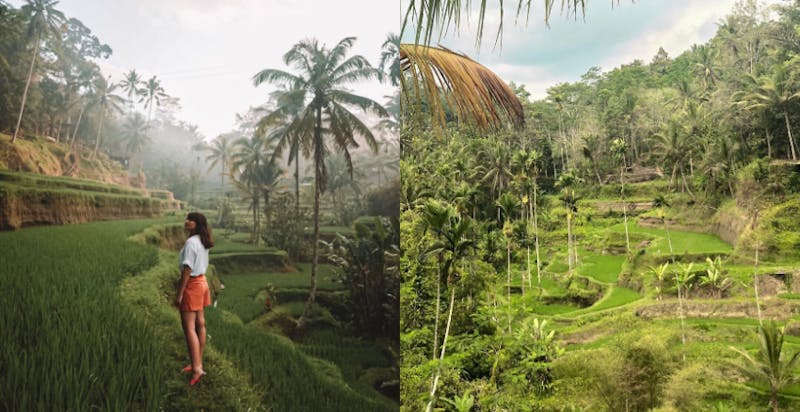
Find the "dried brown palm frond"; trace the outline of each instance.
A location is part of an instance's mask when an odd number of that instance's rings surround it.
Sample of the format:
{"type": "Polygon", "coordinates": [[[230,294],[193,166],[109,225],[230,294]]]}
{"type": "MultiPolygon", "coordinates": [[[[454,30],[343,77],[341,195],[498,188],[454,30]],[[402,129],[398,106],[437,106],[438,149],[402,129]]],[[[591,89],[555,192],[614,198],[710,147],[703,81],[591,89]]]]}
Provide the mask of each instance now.
{"type": "Polygon", "coordinates": [[[400,44],[400,66],[405,75],[401,77],[401,92],[407,105],[421,111],[423,101],[427,106],[436,125],[444,125],[446,111],[450,110],[459,120],[472,123],[479,129],[483,130],[500,127],[508,122],[517,127],[524,126],[524,117],[522,105],[516,95],[507,84],[490,70],[466,56],[446,49],[412,44],[400,44]]]}

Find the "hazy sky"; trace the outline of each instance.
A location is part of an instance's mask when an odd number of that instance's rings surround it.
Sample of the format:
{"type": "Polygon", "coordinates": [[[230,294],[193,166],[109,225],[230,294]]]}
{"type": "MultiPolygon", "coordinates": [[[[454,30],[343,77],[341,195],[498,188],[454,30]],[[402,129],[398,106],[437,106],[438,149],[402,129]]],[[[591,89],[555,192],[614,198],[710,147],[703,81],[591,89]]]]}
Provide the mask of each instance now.
{"type": "MultiPolygon", "coordinates": [[[[399,32],[400,6],[397,1],[351,0],[326,1],[304,0],[63,0],[56,7],[68,16],[78,18],[103,42],[112,47],[113,53],[109,59],[98,62],[106,74],[111,74],[114,81],[120,81],[122,73],[134,68],[146,78],[156,74],[168,94],[180,98],[181,109],[176,118],[196,125],[207,139],[234,128],[235,115],[266,101],[270,89],[265,84],[256,89],[250,80],[255,73],[265,68],[276,68],[291,71],[281,60],[284,53],[295,43],[306,38],[313,37],[331,47],[344,37],[353,36],[358,38],[352,51],[365,57],[375,66],[379,64],[380,48],[389,32],[399,32]]],[[[384,101],[383,96],[391,94],[395,88],[375,82],[352,87],[357,91],[380,102],[384,101]]],[[[25,3],[20,0],[11,0],[15,8],[25,3]]]]}
{"type": "Polygon", "coordinates": [[[440,41],[432,42],[466,54],[485,65],[505,80],[525,84],[533,99],[546,96],[546,89],[558,83],[576,81],[593,66],[600,66],[604,72],[639,58],[648,64],[661,45],[673,58],[690,48],[692,44],[705,42],[714,36],[720,19],[730,13],[737,0],[642,0],[632,1],[588,0],[584,19],[579,12],[577,19],[559,13],[560,1],[556,2],[548,30],[543,21],[543,0],[532,0],[529,24],[514,24],[517,1],[505,1],[506,7],[502,47],[493,47],[499,20],[496,1],[489,1],[482,46],[476,51],[474,32],[477,20],[474,14],[471,19],[472,27],[463,19],[460,36],[449,35],[440,41]]]}

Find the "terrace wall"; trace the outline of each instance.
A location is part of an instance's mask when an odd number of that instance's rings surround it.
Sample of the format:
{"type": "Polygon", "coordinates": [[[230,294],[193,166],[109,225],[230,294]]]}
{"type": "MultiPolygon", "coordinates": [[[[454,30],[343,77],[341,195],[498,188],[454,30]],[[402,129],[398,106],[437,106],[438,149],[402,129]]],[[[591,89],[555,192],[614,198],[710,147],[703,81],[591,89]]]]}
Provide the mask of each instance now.
{"type": "Polygon", "coordinates": [[[43,189],[0,185],[0,230],[13,230],[32,225],[58,225],[80,223],[99,220],[146,218],[158,216],[162,210],[162,200],[136,196],[71,190],[43,189]]]}

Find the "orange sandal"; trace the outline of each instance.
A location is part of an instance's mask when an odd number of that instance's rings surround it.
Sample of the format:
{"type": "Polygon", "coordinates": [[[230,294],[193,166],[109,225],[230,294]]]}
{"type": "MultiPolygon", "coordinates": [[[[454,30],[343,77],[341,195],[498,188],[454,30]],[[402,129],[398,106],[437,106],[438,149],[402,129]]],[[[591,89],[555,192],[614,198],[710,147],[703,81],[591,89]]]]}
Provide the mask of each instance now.
{"type": "Polygon", "coordinates": [[[182,372],[191,372],[193,369],[191,364],[189,365],[188,365],[182,369],[182,372]]]}
{"type": "Polygon", "coordinates": [[[197,377],[192,379],[191,380],[189,384],[191,386],[192,386],[196,385],[205,374],[205,372],[204,372],[197,377]]]}

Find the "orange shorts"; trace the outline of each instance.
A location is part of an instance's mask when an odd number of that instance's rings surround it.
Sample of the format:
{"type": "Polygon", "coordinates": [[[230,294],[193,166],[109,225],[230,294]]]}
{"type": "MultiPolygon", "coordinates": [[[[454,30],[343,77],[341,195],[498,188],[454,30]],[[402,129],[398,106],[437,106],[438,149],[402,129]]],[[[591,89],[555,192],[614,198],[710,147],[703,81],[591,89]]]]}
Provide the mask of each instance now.
{"type": "Polygon", "coordinates": [[[180,311],[184,312],[197,311],[203,310],[204,307],[211,305],[210,291],[206,279],[204,275],[200,275],[195,277],[190,277],[183,295],[180,307],[180,311]]]}

